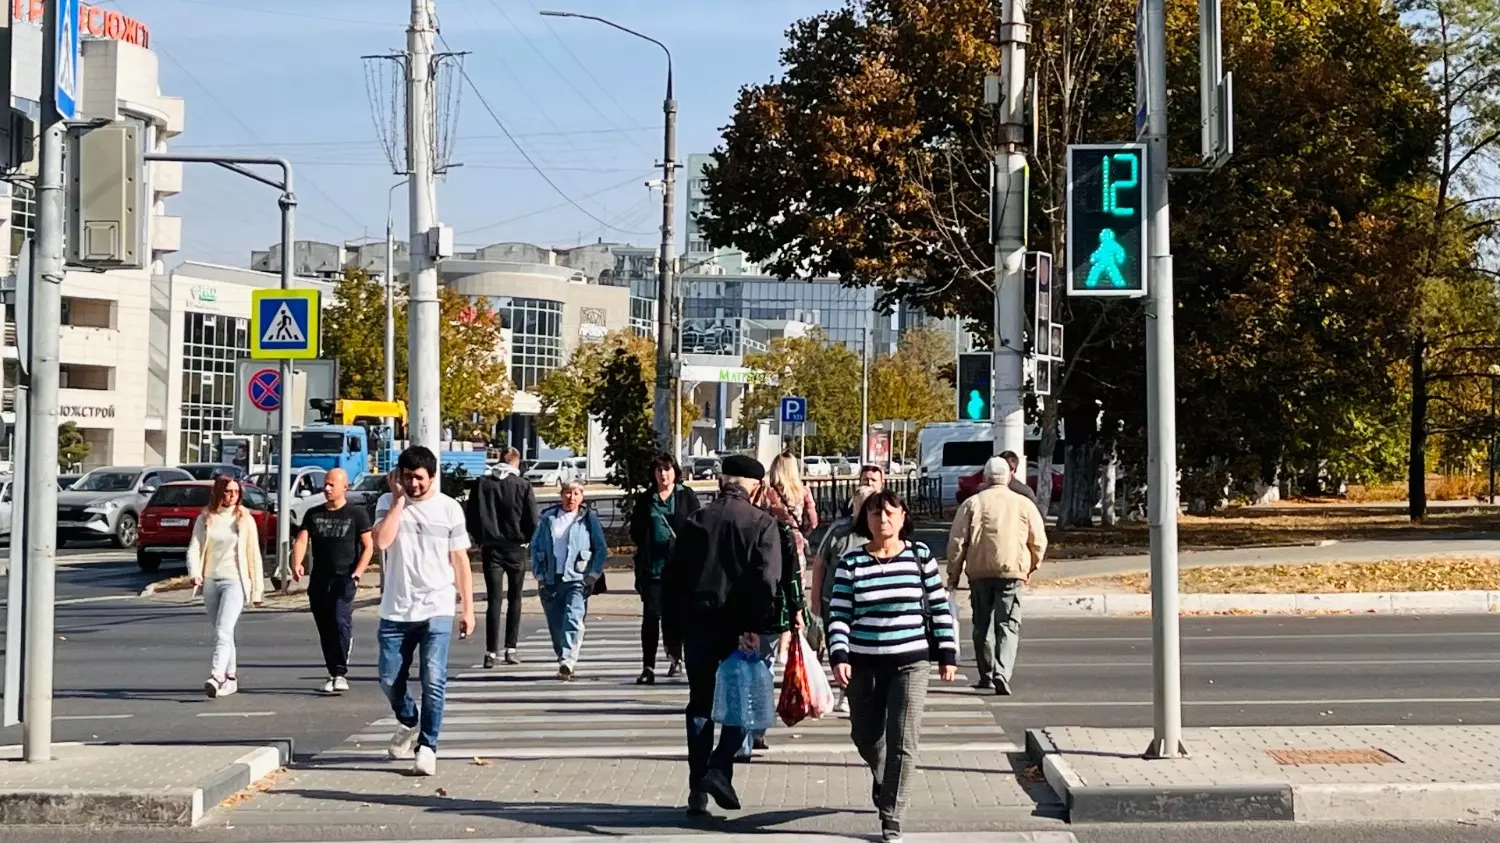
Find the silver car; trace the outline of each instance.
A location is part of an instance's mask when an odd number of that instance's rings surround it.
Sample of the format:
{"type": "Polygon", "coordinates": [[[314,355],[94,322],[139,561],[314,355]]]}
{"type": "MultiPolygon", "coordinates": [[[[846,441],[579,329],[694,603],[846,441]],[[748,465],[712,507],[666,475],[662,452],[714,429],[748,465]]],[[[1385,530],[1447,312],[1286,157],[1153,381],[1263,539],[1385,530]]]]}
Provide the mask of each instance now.
{"type": "Polygon", "coordinates": [[[181,469],[161,467],[104,467],[88,472],[67,490],[58,493],[57,538],[60,547],[69,540],[110,539],[117,548],[133,547],[139,535],[139,515],[152,494],[164,483],[194,479],[181,469]]]}

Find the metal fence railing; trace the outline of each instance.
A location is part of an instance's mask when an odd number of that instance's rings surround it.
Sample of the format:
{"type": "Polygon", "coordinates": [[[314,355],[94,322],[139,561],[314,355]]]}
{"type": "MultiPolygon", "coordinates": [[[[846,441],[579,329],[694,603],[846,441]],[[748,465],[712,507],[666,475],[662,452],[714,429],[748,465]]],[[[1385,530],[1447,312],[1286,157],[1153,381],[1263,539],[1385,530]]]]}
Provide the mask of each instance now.
{"type": "MultiPolygon", "coordinates": [[[[939,518],[942,514],[942,478],[916,477],[888,477],[884,487],[898,494],[905,502],[912,515],[919,518],[939,518]]],[[[856,478],[815,479],[804,481],[812,493],[820,521],[830,521],[842,515],[859,483],[856,478]]]]}

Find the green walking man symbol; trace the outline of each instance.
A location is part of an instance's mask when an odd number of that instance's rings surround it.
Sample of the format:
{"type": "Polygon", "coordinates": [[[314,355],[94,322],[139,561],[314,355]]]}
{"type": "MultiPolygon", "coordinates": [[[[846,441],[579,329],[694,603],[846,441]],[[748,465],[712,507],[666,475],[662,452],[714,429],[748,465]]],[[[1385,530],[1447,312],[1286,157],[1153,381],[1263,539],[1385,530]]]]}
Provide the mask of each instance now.
{"type": "Polygon", "coordinates": [[[1090,270],[1084,285],[1090,288],[1099,287],[1101,277],[1107,280],[1112,287],[1121,288],[1126,287],[1126,281],[1120,270],[1127,262],[1127,252],[1119,243],[1112,229],[1106,228],[1099,233],[1099,244],[1090,257],[1090,270]]]}

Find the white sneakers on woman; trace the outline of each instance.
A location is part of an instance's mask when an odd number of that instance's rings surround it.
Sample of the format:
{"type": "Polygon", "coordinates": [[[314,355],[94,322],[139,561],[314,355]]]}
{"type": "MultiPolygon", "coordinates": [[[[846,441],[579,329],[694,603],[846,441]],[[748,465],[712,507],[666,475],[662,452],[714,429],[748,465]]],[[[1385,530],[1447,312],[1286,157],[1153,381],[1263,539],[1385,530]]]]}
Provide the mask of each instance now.
{"type": "Polygon", "coordinates": [[[207,697],[211,699],[232,695],[238,691],[237,679],[231,678],[219,679],[211,676],[204,684],[204,690],[207,697]]]}

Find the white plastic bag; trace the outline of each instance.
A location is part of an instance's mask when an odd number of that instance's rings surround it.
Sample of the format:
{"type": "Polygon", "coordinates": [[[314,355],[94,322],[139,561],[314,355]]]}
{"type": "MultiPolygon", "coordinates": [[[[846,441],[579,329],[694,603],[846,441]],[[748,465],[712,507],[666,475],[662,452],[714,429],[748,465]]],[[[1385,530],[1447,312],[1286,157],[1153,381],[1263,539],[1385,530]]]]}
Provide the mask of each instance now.
{"type": "Polygon", "coordinates": [[[807,673],[811,700],[815,718],[820,718],[831,712],[835,705],[835,697],[828,676],[820,659],[803,634],[798,632],[798,644],[801,648],[807,673]]]}

